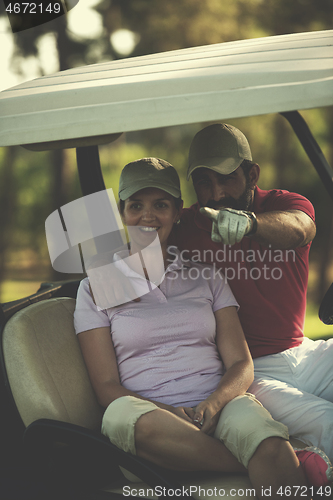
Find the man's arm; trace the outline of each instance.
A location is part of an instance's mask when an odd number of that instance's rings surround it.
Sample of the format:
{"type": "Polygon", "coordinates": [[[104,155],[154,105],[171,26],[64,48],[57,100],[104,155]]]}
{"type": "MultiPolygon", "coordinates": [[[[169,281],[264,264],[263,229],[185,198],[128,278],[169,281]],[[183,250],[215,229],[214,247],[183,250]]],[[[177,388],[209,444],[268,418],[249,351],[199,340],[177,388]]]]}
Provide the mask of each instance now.
{"type": "Polygon", "coordinates": [[[291,210],[289,211],[276,211],[263,213],[257,215],[257,229],[252,238],[259,243],[263,245],[278,249],[293,249],[304,246],[314,239],[316,232],[316,226],[312,219],[305,213],[299,210],[291,210]]]}
{"type": "Polygon", "coordinates": [[[240,241],[248,235],[259,243],[273,248],[282,249],[294,249],[305,245],[310,242],[314,238],[316,231],[315,223],[306,213],[300,210],[274,211],[262,213],[256,216],[256,221],[251,218],[251,212],[229,209],[214,210],[210,208],[204,207],[199,211],[213,221],[212,230],[212,240],[216,242],[232,245],[240,241]]]}

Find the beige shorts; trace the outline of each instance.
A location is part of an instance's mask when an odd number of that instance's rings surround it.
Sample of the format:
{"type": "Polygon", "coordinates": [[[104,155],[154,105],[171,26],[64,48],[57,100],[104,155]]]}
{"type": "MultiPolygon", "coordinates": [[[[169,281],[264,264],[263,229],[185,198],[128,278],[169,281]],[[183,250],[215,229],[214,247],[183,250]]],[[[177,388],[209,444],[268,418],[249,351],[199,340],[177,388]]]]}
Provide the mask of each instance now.
{"type": "MultiPolygon", "coordinates": [[[[286,440],[290,439],[286,426],[272,419],[270,414],[252,394],[247,393],[232,400],[223,408],[214,434],[215,438],[220,440],[246,468],[249,461],[262,441],[270,437],[280,437],[286,440]]],[[[135,442],[135,424],[141,416],[158,408],[154,403],[131,396],[124,396],[112,402],[104,412],[101,432],[108,437],[113,444],[125,451],[136,455],[135,442]]]]}

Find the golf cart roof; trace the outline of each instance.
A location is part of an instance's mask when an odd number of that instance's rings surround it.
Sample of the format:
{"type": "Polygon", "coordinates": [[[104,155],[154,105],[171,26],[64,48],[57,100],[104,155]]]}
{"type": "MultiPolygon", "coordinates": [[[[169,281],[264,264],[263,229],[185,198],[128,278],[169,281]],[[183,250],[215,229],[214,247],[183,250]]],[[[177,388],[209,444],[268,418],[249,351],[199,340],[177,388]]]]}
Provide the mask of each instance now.
{"type": "Polygon", "coordinates": [[[35,149],[52,149],[56,147],[74,147],[86,144],[97,144],[110,141],[109,134],[183,124],[219,120],[333,105],[333,30],[276,36],[210,45],[91,65],[68,70],[23,83],[0,93],[0,146],[35,144],[35,149]]]}

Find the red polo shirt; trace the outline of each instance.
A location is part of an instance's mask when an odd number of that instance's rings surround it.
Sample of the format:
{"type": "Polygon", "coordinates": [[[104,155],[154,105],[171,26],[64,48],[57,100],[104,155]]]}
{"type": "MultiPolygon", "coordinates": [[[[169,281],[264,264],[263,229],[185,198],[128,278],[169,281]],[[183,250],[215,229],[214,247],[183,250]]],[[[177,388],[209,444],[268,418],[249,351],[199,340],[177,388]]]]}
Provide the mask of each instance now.
{"type": "MultiPolygon", "coordinates": [[[[173,241],[182,252],[182,256],[190,258],[195,261],[215,264],[217,273],[221,268],[240,306],[239,315],[253,358],[279,352],[298,345],[302,342],[305,312],[308,275],[308,257],[311,244],[292,250],[278,250],[258,244],[254,239],[245,237],[237,244],[231,246],[215,243],[211,239],[211,221],[199,212],[200,205],[197,203],[189,208],[183,210],[180,223],[176,228],[173,241]]],[[[311,203],[301,195],[282,190],[274,190],[266,191],[256,188],[252,210],[257,214],[274,211],[301,210],[315,220],[314,209],[311,203]]]]}

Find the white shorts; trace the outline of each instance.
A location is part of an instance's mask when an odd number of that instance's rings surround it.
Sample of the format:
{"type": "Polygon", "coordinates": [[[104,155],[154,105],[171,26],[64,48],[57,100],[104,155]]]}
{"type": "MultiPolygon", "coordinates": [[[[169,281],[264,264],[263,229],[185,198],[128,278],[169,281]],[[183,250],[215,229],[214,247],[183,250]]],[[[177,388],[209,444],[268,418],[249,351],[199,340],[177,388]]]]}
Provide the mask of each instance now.
{"type": "Polygon", "coordinates": [[[300,346],[275,354],[254,359],[254,368],[255,378],[253,383],[249,389],[256,397],[269,411],[274,419],[284,423],[288,427],[290,435],[309,445],[317,446],[325,452],[332,462],[333,458],[333,339],[326,341],[321,340],[315,341],[305,338],[300,346]]]}
{"type": "MultiPolygon", "coordinates": [[[[272,419],[269,413],[255,398],[251,393],[238,397],[229,402],[223,409],[214,434],[215,438],[220,440],[246,468],[249,461],[262,441],[270,437],[279,437],[289,440],[288,430],[286,426],[272,419]]],[[[102,423],[102,433],[108,437],[112,443],[124,451],[136,454],[135,441],[135,423],[143,414],[159,409],[154,403],[136,398],[132,396],[124,396],[112,402],[105,411],[102,423]]]]}

